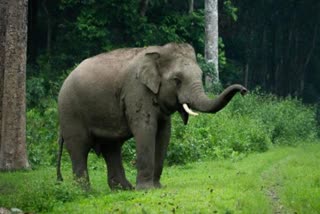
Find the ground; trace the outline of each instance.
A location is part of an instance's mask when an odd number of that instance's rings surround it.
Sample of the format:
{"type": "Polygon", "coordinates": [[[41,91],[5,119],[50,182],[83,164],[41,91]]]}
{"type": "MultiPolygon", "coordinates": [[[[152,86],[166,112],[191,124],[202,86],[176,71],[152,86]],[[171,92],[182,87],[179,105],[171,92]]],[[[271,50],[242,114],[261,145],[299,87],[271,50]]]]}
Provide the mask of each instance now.
{"type": "MultiPolygon", "coordinates": [[[[295,147],[282,147],[274,148],[267,152],[252,154],[246,157],[223,160],[217,160],[193,163],[181,166],[165,167],[162,182],[165,188],[146,191],[110,191],[106,182],[106,175],[102,160],[92,162],[90,168],[92,191],[84,192],[76,185],[72,181],[70,165],[64,164],[63,173],[66,180],[61,184],[55,184],[55,168],[43,168],[26,172],[0,173],[0,207],[10,208],[15,207],[27,212],[46,213],[173,213],[320,213],[320,143],[302,145],[295,147]]],[[[129,166],[127,170],[128,179],[134,183],[136,170],[129,166]]],[[[96,159],[93,155],[90,159],[96,159]]]]}

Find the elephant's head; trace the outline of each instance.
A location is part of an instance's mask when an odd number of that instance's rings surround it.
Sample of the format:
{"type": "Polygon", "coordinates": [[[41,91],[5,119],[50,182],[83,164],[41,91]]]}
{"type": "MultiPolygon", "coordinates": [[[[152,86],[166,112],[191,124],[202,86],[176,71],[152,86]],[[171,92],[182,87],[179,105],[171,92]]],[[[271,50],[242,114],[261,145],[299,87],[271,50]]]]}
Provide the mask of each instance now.
{"type": "Polygon", "coordinates": [[[230,86],[226,89],[215,99],[208,98],[204,91],[202,83],[202,72],[196,61],[195,51],[189,44],[175,44],[171,43],[164,46],[152,49],[144,54],[139,71],[138,76],[142,83],[146,85],[157,97],[158,102],[163,111],[170,114],[176,111],[180,113],[185,124],[188,122],[188,115],[197,115],[191,109],[202,112],[209,113],[214,113],[220,110],[227,105],[234,95],[238,92],[245,94],[247,90],[245,87],[237,84],[230,86]]]}

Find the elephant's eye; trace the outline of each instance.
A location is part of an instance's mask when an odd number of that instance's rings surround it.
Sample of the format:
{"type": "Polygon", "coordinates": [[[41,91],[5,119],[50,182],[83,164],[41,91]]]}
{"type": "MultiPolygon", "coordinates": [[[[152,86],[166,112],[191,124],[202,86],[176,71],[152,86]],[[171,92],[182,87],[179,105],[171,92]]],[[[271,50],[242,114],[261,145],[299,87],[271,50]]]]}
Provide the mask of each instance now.
{"type": "Polygon", "coordinates": [[[180,86],[181,84],[181,80],[179,78],[175,77],[174,80],[177,86],[180,86]]]}

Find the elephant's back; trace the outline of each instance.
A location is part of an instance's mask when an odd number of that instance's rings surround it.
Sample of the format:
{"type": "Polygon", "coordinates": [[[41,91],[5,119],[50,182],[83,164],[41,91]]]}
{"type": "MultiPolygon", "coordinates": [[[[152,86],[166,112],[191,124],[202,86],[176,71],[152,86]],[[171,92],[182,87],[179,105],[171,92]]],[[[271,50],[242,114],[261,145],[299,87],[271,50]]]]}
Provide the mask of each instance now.
{"type": "Polygon", "coordinates": [[[87,59],[83,62],[84,66],[90,65],[97,66],[102,66],[103,68],[99,71],[101,72],[110,73],[114,76],[122,72],[125,72],[126,70],[125,68],[129,63],[131,61],[141,52],[146,48],[122,48],[124,49],[119,49],[109,52],[100,54],[93,57],[87,59]]]}
{"type": "Polygon", "coordinates": [[[94,131],[105,130],[105,124],[109,124],[109,128],[114,133],[118,132],[123,133],[127,133],[127,127],[122,131],[118,129],[123,126],[125,119],[121,104],[121,90],[125,82],[125,77],[128,71],[125,68],[133,58],[143,50],[143,48],[134,48],[132,49],[121,49],[106,53],[101,54],[87,59],[80,63],[70,74],[66,79],[60,91],[58,100],[60,120],[63,122],[67,117],[70,121],[70,117],[82,118],[86,125],[93,129],[94,131]]]}
{"type": "Polygon", "coordinates": [[[79,64],[70,74],[65,81],[65,85],[74,85],[74,87],[82,87],[88,90],[99,87],[101,89],[106,87],[110,88],[114,85],[122,86],[123,76],[127,73],[125,68],[129,63],[137,54],[143,50],[143,48],[124,48],[105,53],[100,54],[86,59],[79,64]]]}

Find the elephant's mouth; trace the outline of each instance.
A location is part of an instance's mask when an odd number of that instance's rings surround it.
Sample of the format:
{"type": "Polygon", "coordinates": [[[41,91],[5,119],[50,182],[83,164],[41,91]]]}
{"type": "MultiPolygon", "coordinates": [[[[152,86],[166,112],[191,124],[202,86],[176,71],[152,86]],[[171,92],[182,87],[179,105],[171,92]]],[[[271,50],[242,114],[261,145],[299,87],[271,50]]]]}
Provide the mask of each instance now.
{"type": "Polygon", "coordinates": [[[178,112],[179,112],[182,119],[185,125],[189,122],[188,121],[189,115],[196,116],[199,114],[194,112],[189,108],[189,107],[187,103],[183,103],[185,104],[182,104],[178,110],[178,112]]]}

